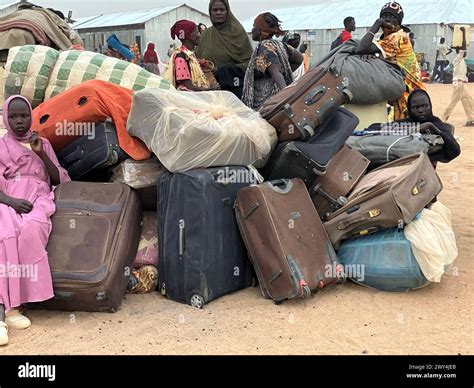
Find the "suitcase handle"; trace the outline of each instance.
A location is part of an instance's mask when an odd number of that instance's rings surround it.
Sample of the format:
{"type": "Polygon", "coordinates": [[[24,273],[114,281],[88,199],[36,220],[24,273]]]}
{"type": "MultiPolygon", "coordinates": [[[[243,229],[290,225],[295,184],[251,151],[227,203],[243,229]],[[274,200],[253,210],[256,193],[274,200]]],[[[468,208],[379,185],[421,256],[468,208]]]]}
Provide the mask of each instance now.
{"type": "Polygon", "coordinates": [[[293,188],[293,183],[291,180],[283,179],[279,179],[281,180],[276,180],[271,182],[267,182],[265,183],[273,189],[271,190],[273,190],[281,194],[286,194],[290,192],[293,188]]]}
{"type": "Polygon", "coordinates": [[[181,219],[179,222],[179,255],[182,256],[184,255],[184,237],[185,225],[185,221],[181,219]]]}
{"type": "Polygon", "coordinates": [[[304,101],[307,106],[312,105],[319,101],[324,95],[325,94],[327,90],[326,86],[322,85],[318,85],[318,86],[311,90],[306,96],[304,101]]]}
{"type": "Polygon", "coordinates": [[[340,222],[338,225],[338,230],[344,230],[356,223],[364,221],[373,219],[381,215],[382,211],[379,209],[372,209],[354,217],[340,222]]]}
{"type": "Polygon", "coordinates": [[[63,292],[57,291],[54,293],[56,301],[57,300],[65,300],[70,301],[74,300],[74,293],[70,292],[63,292]]]}

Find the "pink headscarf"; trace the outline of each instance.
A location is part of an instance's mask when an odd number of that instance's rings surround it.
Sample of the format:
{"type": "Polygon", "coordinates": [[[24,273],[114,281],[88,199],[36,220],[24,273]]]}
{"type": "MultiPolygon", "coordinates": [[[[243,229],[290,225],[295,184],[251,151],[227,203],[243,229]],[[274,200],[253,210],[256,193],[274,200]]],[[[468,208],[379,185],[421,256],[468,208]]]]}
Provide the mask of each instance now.
{"type": "Polygon", "coordinates": [[[29,110],[31,118],[32,116],[32,108],[30,102],[24,97],[20,95],[13,95],[6,100],[3,105],[3,123],[8,132],[9,133],[16,139],[21,142],[28,142],[31,135],[32,134],[31,129],[23,136],[22,137],[18,137],[13,131],[9,123],[8,114],[11,101],[15,99],[21,99],[27,103],[29,110]]]}

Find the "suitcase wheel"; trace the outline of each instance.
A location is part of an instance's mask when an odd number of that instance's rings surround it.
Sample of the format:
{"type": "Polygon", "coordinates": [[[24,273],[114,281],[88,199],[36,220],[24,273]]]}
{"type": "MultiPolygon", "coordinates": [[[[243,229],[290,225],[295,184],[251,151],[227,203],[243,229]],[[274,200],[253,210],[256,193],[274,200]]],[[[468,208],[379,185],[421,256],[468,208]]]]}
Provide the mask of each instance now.
{"type": "Polygon", "coordinates": [[[311,289],[306,285],[304,286],[303,287],[303,296],[301,296],[305,299],[311,297],[311,289]]]}
{"type": "Polygon", "coordinates": [[[283,302],[283,300],[277,300],[279,301],[274,301],[274,304],[277,305],[277,306],[282,304],[283,302]]]}
{"type": "Polygon", "coordinates": [[[200,309],[202,309],[204,306],[205,302],[202,296],[198,295],[199,294],[195,294],[191,297],[190,301],[190,305],[195,308],[200,309]]]}

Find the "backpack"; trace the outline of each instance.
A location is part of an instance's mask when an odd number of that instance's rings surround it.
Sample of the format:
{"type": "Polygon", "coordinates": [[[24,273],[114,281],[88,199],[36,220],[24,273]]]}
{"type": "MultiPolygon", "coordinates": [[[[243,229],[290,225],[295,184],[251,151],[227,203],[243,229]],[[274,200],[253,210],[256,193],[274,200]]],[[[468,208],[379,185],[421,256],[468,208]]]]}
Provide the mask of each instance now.
{"type": "Polygon", "coordinates": [[[330,50],[332,51],[332,50],[341,45],[343,44],[342,39],[341,34],[332,42],[330,50]]]}

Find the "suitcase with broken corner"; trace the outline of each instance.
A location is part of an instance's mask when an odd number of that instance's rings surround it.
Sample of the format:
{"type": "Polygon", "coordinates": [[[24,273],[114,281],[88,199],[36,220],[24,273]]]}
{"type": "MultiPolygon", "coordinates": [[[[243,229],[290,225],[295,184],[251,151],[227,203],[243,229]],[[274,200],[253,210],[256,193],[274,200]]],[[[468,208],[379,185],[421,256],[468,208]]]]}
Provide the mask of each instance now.
{"type": "Polygon", "coordinates": [[[112,183],[98,183],[70,182],[59,185],[55,191],[56,212],[52,219],[53,229],[46,249],[48,254],[52,275],[55,298],[32,306],[36,308],[73,311],[112,312],[117,311],[125,294],[129,277],[140,239],[142,214],[138,196],[133,190],[124,184],[112,183]]]}
{"type": "Polygon", "coordinates": [[[298,141],[280,144],[274,152],[265,171],[265,176],[267,180],[302,178],[309,190],[313,186],[317,177],[324,175],[332,159],[345,143],[358,124],[358,118],[350,112],[343,108],[339,108],[319,129],[318,134],[313,137],[306,143],[298,141]]]}
{"type": "Polygon", "coordinates": [[[324,222],[327,216],[348,202],[347,196],[367,171],[370,161],[356,150],[345,144],[336,154],[331,161],[325,174],[321,176],[317,176],[314,184],[309,190],[314,206],[324,222]]]}
{"type": "Polygon", "coordinates": [[[267,100],[260,110],[261,116],[277,129],[279,136],[279,142],[283,142],[297,140],[306,141],[319,132],[319,126],[325,122],[343,103],[349,101],[352,97],[350,92],[345,86],[342,78],[334,68],[318,67],[310,70],[297,81],[288,86],[267,100]]]}
{"type": "Polygon", "coordinates": [[[163,173],[158,179],[158,211],[159,269],[159,287],[162,293],[172,300],[188,304],[196,308],[203,308],[206,303],[225,295],[251,286],[254,278],[251,264],[248,259],[236,222],[233,206],[238,191],[252,183],[253,173],[246,167],[221,167],[223,168],[202,169],[179,173],[163,173]]]}
{"type": "Polygon", "coordinates": [[[235,206],[238,225],[259,281],[263,295],[278,304],[287,299],[306,298],[311,297],[311,292],[322,288],[331,283],[339,283],[344,281],[344,274],[336,254],[304,184],[301,179],[283,180],[285,179],[245,188],[239,191],[235,206]]]}

